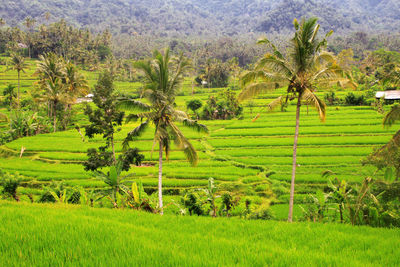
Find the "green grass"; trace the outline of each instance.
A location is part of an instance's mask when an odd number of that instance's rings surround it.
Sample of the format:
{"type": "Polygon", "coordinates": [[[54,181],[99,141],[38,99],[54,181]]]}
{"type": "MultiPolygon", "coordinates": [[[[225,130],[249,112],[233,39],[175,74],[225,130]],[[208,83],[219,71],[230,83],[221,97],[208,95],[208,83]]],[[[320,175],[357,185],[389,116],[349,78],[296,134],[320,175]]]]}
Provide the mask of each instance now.
{"type": "Polygon", "coordinates": [[[238,219],[193,217],[162,216],[125,210],[92,209],[73,206],[18,204],[0,201],[0,261],[2,266],[400,266],[400,231],[396,229],[376,229],[365,227],[353,227],[348,225],[276,222],[272,221],[247,221],[238,219]]]}

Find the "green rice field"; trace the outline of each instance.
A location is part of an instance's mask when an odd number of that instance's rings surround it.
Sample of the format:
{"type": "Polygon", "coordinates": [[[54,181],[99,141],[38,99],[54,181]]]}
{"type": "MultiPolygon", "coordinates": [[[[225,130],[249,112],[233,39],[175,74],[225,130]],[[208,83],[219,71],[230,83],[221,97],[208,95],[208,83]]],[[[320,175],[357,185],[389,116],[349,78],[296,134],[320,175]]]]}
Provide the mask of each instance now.
{"type": "Polygon", "coordinates": [[[292,223],[269,221],[250,221],[237,219],[196,217],[162,216],[126,210],[92,209],[70,205],[19,204],[0,201],[0,261],[2,266],[226,266],[400,266],[400,231],[396,229],[381,229],[334,224],[292,223]]]}
{"type": "MultiPolygon", "coordinates": [[[[184,154],[173,146],[169,160],[164,163],[164,185],[166,189],[172,188],[179,189],[205,187],[209,177],[213,177],[217,183],[224,187],[241,185],[253,191],[259,184],[268,184],[271,179],[282,182],[284,186],[290,180],[294,126],[294,106],[290,105],[286,112],[266,112],[265,105],[284,89],[263,95],[254,101],[255,105],[251,111],[244,102],[244,114],[240,119],[226,120],[202,121],[211,130],[208,136],[184,129],[184,133],[192,142],[198,153],[200,161],[197,167],[193,167],[185,161],[184,154]],[[255,122],[251,121],[259,112],[260,116],[255,122]],[[268,181],[264,173],[269,173],[268,181]]],[[[303,107],[301,116],[297,174],[298,192],[309,191],[304,189],[313,185],[326,185],[326,179],[321,177],[322,171],[331,170],[339,177],[353,183],[359,182],[366,176],[373,174],[375,169],[369,166],[362,166],[360,161],[372,152],[374,148],[386,143],[396,131],[396,127],[385,129],[381,126],[383,115],[368,107],[339,106],[327,108],[327,121],[321,124],[314,109],[303,107]]],[[[19,173],[23,178],[25,187],[34,188],[55,181],[61,181],[68,186],[82,186],[88,188],[104,187],[103,183],[95,179],[93,174],[84,170],[81,164],[86,158],[87,149],[103,145],[101,137],[83,140],[75,128],[67,131],[39,135],[19,139],[0,147],[0,168],[11,173],[19,173]],[[26,150],[20,159],[19,155],[22,147],[26,150]]],[[[153,149],[153,132],[151,128],[139,139],[130,145],[139,148],[146,158],[143,166],[133,168],[133,181],[141,180],[146,188],[155,188],[157,184],[157,148],[153,149]]],[[[195,98],[205,102],[209,95],[218,94],[222,89],[195,88],[195,94],[192,95],[191,80],[186,80],[176,101],[179,109],[186,111],[185,103],[189,100],[195,98]]],[[[24,97],[29,97],[29,91],[34,85],[35,79],[32,75],[35,67],[35,61],[29,61],[31,68],[22,75],[22,92],[24,97]]],[[[114,83],[118,92],[135,93],[142,85],[137,82],[118,82],[114,83]]],[[[123,139],[137,124],[131,123],[123,126],[116,136],[116,152],[121,152],[123,139]]],[[[0,88],[16,81],[16,73],[12,71],[4,72],[6,66],[0,66],[0,88]]],[[[82,104],[73,106],[77,113],[78,123],[83,126],[86,122],[82,104]]],[[[95,84],[97,77],[96,73],[84,72],[91,85],[95,84]]],[[[349,92],[338,91],[337,96],[343,96],[349,92]]],[[[318,96],[323,97],[325,91],[321,91],[318,96]]],[[[2,112],[7,113],[4,108],[2,112]]]]}

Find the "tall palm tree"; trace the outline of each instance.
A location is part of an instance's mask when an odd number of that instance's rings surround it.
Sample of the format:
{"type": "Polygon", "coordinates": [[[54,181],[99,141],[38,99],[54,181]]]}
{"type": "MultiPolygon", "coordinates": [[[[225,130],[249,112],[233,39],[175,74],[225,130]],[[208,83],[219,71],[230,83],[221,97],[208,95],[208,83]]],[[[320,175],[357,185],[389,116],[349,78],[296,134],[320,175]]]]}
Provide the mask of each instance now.
{"type": "Polygon", "coordinates": [[[319,25],[316,18],[311,18],[300,22],[294,20],[295,33],[293,38],[290,42],[290,50],[287,55],[282,54],[268,39],[261,40],[257,43],[269,45],[273,53],[268,53],[258,61],[253,70],[247,72],[241,78],[241,84],[243,89],[239,96],[240,100],[251,98],[259,94],[270,91],[283,86],[287,87],[286,93],[270,103],[267,108],[271,109],[295,99],[297,100],[296,111],[296,123],[293,150],[293,156],[288,221],[292,222],[294,190],[295,183],[297,147],[299,132],[300,110],[302,104],[310,104],[315,107],[322,122],[325,120],[326,111],[324,102],[315,95],[315,91],[318,86],[336,83],[344,84],[348,80],[343,77],[343,73],[336,64],[334,56],[330,53],[323,50],[327,43],[327,37],[331,35],[332,31],[325,35],[321,41],[317,38],[319,29],[319,25]]]}
{"type": "Polygon", "coordinates": [[[41,101],[48,103],[49,111],[49,117],[53,117],[54,133],[56,130],[57,122],[57,118],[56,114],[57,104],[66,102],[69,98],[68,94],[66,94],[66,86],[64,82],[64,67],[62,59],[54,53],[48,53],[50,54],[40,55],[36,70],[33,76],[38,76],[39,80],[36,82],[43,91],[43,94],[39,97],[41,101]]]}
{"type": "Polygon", "coordinates": [[[168,48],[166,49],[163,56],[159,51],[155,51],[151,61],[140,61],[135,63],[134,67],[143,73],[145,81],[144,90],[144,97],[148,100],[149,105],[133,99],[121,99],[119,106],[124,109],[131,110],[142,110],[142,113],[132,114],[127,117],[128,121],[140,118],[143,122],[129,133],[123,142],[123,146],[127,148],[130,142],[142,134],[149,124],[153,123],[155,127],[153,146],[158,142],[159,148],[159,167],[158,188],[160,213],[163,214],[162,185],[162,177],[163,149],[165,152],[167,160],[170,152],[170,143],[172,139],[179,149],[183,150],[187,159],[192,165],[196,165],[198,161],[198,156],[194,147],[184,135],[175,123],[180,121],[183,125],[201,132],[208,132],[207,127],[189,119],[186,113],[175,109],[175,99],[178,92],[178,87],[182,80],[183,74],[189,65],[187,60],[181,55],[175,59],[171,59],[168,48]]]}
{"type": "MultiPolygon", "coordinates": [[[[23,23],[26,27],[28,30],[30,34],[32,34],[34,26],[35,26],[36,22],[37,21],[33,18],[29,17],[26,17],[23,23]]],[[[28,47],[28,53],[30,59],[31,57],[31,49],[32,37],[31,35],[27,35],[28,47]]]]}
{"type": "Polygon", "coordinates": [[[65,86],[62,82],[60,78],[56,78],[55,80],[46,80],[45,86],[41,88],[44,89],[43,96],[43,97],[46,101],[50,103],[51,115],[52,113],[53,119],[53,132],[56,132],[57,126],[57,105],[60,103],[64,103],[66,102],[68,98],[68,94],[66,94],[65,86]]]}
{"type": "Polygon", "coordinates": [[[25,58],[21,55],[17,53],[13,53],[11,56],[10,67],[6,69],[9,70],[15,70],[17,71],[18,79],[18,83],[17,102],[17,107],[19,110],[20,106],[20,80],[21,72],[25,72],[25,69],[28,67],[26,61],[25,63],[25,58]]]}

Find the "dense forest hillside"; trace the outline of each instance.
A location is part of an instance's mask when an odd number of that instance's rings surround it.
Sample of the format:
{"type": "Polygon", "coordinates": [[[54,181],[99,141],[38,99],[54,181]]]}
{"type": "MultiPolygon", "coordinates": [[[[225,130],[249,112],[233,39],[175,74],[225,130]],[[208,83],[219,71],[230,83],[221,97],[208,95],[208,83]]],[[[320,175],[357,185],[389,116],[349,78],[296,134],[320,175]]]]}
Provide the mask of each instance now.
{"type": "Polygon", "coordinates": [[[134,35],[153,34],[161,37],[196,36],[209,36],[222,35],[229,36],[254,32],[285,32],[291,29],[292,18],[306,16],[318,16],[323,28],[333,29],[340,33],[361,30],[373,33],[377,31],[397,31],[400,25],[400,3],[396,0],[255,0],[242,1],[238,0],[157,0],[151,1],[133,0],[5,0],[0,7],[0,17],[4,18],[9,26],[21,26],[21,22],[27,17],[35,18],[40,23],[55,21],[63,18],[68,22],[76,26],[88,27],[94,30],[103,30],[108,27],[115,34],[125,33],[134,35]]]}

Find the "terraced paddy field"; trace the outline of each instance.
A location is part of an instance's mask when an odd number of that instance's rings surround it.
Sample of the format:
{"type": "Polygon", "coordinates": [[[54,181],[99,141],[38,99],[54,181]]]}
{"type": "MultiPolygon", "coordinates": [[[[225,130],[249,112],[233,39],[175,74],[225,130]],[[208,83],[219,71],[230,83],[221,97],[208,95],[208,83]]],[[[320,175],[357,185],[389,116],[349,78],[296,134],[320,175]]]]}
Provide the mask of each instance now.
{"type": "MultiPolygon", "coordinates": [[[[210,128],[210,135],[204,135],[184,130],[185,135],[191,139],[198,152],[200,161],[197,167],[192,167],[184,159],[184,154],[173,147],[169,160],[164,164],[164,185],[166,190],[175,189],[175,193],[188,188],[206,187],[208,177],[213,177],[221,188],[229,190],[233,189],[247,195],[257,194],[262,196],[272,182],[280,182],[286,189],[290,180],[294,126],[294,106],[290,105],[286,112],[267,113],[264,105],[284,91],[281,89],[264,95],[254,101],[254,106],[251,111],[244,102],[244,115],[239,119],[220,121],[201,121],[210,128]],[[260,116],[255,122],[251,121],[258,112],[260,116]]],[[[321,124],[314,109],[303,107],[301,116],[297,176],[297,194],[308,194],[326,185],[326,178],[320,177],[323,171],[330,170],[336,173],[338,177],[354,183],[358,182],[375,171],[373,167],[361,165],[360,160],[364,158],[376,147],[386,143],[399,127],[397,125],[388,130],[382,127],[383,115],[378,113],[368,106],[358,107],[341,106],[327,108],[327,121],[321,124]]],[[[104,187],[103,183],[94,178],[92,173],[85,172],[81,164],[86,158],[87,148],[97,147],[103,144],[100,137],[85,141],[74,128],[67,131],[40,135],[18,139],[1,147],[0,168],[23,176],[25,189],[35,192],[36,188],[54,181],[62,181],[68,186],[82,186],[88,188],[104,187]],[[22,146],[25,150],[23,157],[19,157],[22,146]]],[[[141,180],[146,188],[155,188],[157,183],[157,148],[153,152],[152,129],[138,140],[132,143],[132,147],[138,147],[145,156],[144,166],[133,168],[134,176],[133,180],[141,180]]],[[[196,94],[192,95],[191,80],[186,80],[182,87],[182,91],[176,101],[179,109],[186,110],[186,101],[195,98],[205,102],[210,95],[215,95],[223,89],[194,88],[196,94]]],[[[31,61],[31,67],[22,77],[23,97],[29,97],[29,91],[36,78],[31,76],[34,71],[35,62],[31,61]]],[[[135,82],[119,82],[114,83],[118,92],[135,94],[142,84],[135,82]]],[[[0,87],[16,81],[16,73],[12,71],[4,72],[6,66],[0,66],[0,87]]],[[[134,128],[137,124],[127,124],[116,135],[116,151],[121,152],[121,142],[128,132],[134,128]]],[[[78,104],[73,107],[77,113],[76,121],[81,125],[85,125],[86,119],[82,112],[84,105],[78,104]]],[[[84,72],[92,86],[96,81],[97,73],[84,72]]],[[[275,202],[285,204],[289,198],[284,192],[275,202]]],[[[344,96],[349,92],[339,91],[336,96],[344,96]]],[[[322,91],[318,95],[322,97],[326,92],[322,91]]],[[[3,108],[1,112],[9,112],[3,108]]]]}
{"type": "Polygon", "coordinates": [[[252,221],[229,218],[183,217],[166,215],[162,216],[128,210],[92,209],[71,205],[19,204],[0,201],[0,262],[5,266],[125,266],[308,266],[400,266],[400,231],[396,229],[384,229],[333,224],[293,223],[270,221],[252,221]]]}
{"type": "MultiPolygon", "coordinates": [[[[191,167],[184,159],[183,153],[173,148],[169,161],[166,161],[164,170],[165,178],[164,183],[166,187],[179,188],[206,186],[208,177],[213,177],[219,183],[236,183],[253,186],[266,182],[265,171],[275,173],[269,178],[286,182],[290,180],[292,150],[294,126],[292,120],[295,115],[292,106],[287,113],[263,113],[257,121],[252,124],[250,113],[241,120],[217,121],[204,121],[211,131],[208,137],[185,130],[185,135],[191,138],[199,153],[200,161],[198,167],[191,167]]],[[[302,117],[299,143],[297,181],[305,186],[311,184],[326,184],[326,180],[320,176],[323,171],[330,170],[336,173],[338,177],[353,182],[359,182],[364,176],[373,174],[374,168],[361,165],[360,160],[370,153],[374,147],[385,144],[391,137],[395,130],[384,130],[381,124],[382,116],[369,107],[340,107],[338,111],[336,108],[328,108],[327,123],[320,123],[316,115],[303,112],[302,117]]],[[[9,155],[0,161],[0,168],[13,172],[17,172],[26,177],[28,187],[30,181],[35,180],[34,185],[41,183],[45,184],[52,180],[63,181],[69,186],[100,187],[102,183],[94,179],[92,174],[84,171],[80,161],[85,160],[87,149],[101,145],[101,138],[84,141],[75,129],[69,131],[46,134],[19,139],[2,146],[3,155],[9,155]],[[21,146],[26,149],[22,157],[18,157],[21,146]]],[[[135,180],[141,179],[146,187],[155,187],[157,182],[157,150],[152,151],[152,131],[150,130],[140,139],[131,145],[139,148],[145,156],[145,166],[134,168],[135,180]]],[[[135,127],[134,123],[126,126],[117,134],[117,152],[122,151],[121,143],[127,132],[135,127]]]]}

